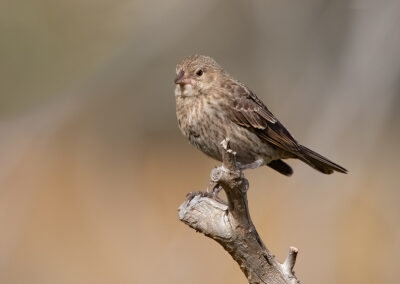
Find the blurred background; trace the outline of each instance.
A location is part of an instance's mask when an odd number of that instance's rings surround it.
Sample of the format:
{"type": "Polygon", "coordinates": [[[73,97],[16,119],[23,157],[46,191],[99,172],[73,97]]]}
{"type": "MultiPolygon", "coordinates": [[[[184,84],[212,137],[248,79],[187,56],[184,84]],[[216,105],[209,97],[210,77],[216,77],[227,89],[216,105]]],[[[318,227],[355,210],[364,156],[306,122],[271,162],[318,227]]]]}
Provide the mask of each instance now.
{"type": "Polygon", "coordinates": [[[189,191],[206,189],[211,168],[219,164],[190,146],[178,130],[175,115],[174,87],[175,65],[185,56],[195,53],[211,55],[234,76],[249,85],[287,127],[299,141],[347,168],[350,174],[322,175],[300,162],[290,161],[296,174],[288,178],[266,168],[245,172],[250,183],[249,202],[253,220],[267,246],[282,262],[291,244],[301,249],[295,271],[302,283],[395,283],[398,279],[398,255],[400,251],[400,185],[398,181],[400,131],[400,1],[388,0],[227,1],[218,1],[38,0],[28,1],[2,0],[0,13],[0,284],[29,283],[247,283],[236,262],[216,243],[178,222],[177,209],[189,191]]]}

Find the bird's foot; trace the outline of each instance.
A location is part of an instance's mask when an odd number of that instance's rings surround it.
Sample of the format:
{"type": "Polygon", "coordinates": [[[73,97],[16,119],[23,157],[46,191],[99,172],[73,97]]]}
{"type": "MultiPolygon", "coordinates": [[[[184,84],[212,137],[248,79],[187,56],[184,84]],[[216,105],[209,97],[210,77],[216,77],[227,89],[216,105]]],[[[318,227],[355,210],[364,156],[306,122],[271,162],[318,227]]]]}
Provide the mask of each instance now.
{"type": "Polygon", "coordinates": [[[221,185],[217,182],[210,181],[210,183],[208,187],[207,188],[207,193],[209,197],[215,200],[220,203],[225,204],[226,204],[226,200],[225,202],[222,198],[220,198],[218,194],[220,193],[222,189],[223,189],[221,185]]]}
{"type": "Polygon", "coordinates": [[[223,204],[227,205],[226,201],[219,197],[219,195],[218,195],[221,191],[223,189],[221,185],[218,184],[214,189],[212,193],[212,198],[218,202],[223,204]]]}

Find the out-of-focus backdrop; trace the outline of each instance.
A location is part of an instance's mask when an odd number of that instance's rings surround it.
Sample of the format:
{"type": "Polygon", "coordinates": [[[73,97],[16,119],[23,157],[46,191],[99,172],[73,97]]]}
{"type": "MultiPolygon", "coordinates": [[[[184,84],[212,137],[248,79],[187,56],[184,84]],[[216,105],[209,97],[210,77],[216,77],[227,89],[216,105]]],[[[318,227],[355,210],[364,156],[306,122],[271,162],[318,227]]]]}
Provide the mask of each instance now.
{"type": "Polygon", "coordinates": [[[177,209],[188,191],[205,189],[211,168],[218,165],[188,144],[176,127],[174,89],[175,64],[188,54],[199,53],[212,56],[234,76],[249,85],[301,142],[346,167],[350,174],[322,175],[303,164],[293,161],[294,175],[289,179],[265,167],[245,173],[250,182],[249,203],[253,219],[264,241],[281,261],[291,244],[301,249],[295,271],[302,283],[394,283],[398,281],[398,255],[400,251],[399,164],[400,122],[400,2],[395,0],[313,1],[197,1],[59,0],[7,1],[0,4],[0,284],[138,283],[247,283],[238,266],[219,245],[178,222],[177,209]]]}

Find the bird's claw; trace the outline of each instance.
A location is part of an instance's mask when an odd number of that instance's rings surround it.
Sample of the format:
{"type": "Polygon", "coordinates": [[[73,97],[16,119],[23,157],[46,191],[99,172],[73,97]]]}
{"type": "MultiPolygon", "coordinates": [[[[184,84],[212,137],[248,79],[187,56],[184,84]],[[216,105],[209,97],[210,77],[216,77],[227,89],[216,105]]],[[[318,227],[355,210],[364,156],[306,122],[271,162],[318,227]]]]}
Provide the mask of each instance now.
{"type": "Polygon", "coordinates": [[[207,188],[207,196],[221,203],[226,204],[226,202],[218,196],[218,195],[223,188],[222,187],[218,182],[210,181],[210,182],[207,188]]]}
{"type": "Polygon", "coordinates": [[[225,204],[227,203],[221,198],[220,198],[218,194],[220,193],[222,189],[223,189],[221,185],[217,184],[216,184],[211,193],[211,198],[220,203],[225,204]]]}

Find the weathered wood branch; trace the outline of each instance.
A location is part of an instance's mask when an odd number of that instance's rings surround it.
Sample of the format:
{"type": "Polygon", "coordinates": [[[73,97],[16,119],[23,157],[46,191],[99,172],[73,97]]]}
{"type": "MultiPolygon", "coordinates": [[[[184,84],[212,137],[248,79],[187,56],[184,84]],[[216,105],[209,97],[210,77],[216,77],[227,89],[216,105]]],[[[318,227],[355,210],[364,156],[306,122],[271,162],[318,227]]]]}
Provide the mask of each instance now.
{"type": "Polygon", "coordinates": [[[258,234],[254,225],[251,220],[248,208],[247,196],[248,184],[241,171],[236,167],[235,154],[229,147],[229,141],[225,140],[221,143],[224,150],[223,161],[223,165],[215,169],[211,172],[211,181],[214,185],[222,187],[227,194],[228,204],[219,199],[215,193],[203,192],[197,192],[188,194],[186,199],[183,204],[179,207],[179,216],[180,220],[194,229],[213,239],[222,245],[225,250],[229,252],[233,259],[237,262],[251,284],[255,283],[282,284],[295,284],[299,283],[293,271],[298,250],[291,246],[286,260],[283,264],[279,263],[266,247],[258,234]]]}

